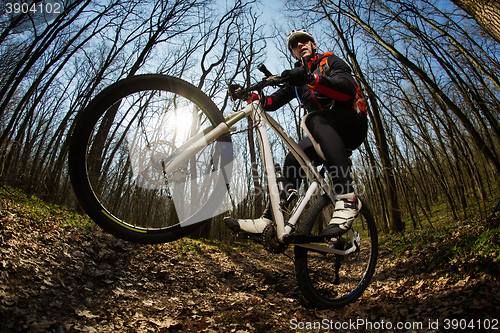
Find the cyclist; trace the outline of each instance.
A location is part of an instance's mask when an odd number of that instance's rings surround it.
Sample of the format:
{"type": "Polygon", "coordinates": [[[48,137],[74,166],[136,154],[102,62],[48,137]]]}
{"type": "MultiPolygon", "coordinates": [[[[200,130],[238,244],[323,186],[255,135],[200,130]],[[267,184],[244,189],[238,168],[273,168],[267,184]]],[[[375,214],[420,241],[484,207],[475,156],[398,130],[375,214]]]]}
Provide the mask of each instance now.
{"type": "MultiPolygon", "coordinates": [[[[265,110],[270,111],[276,110],[294,98],[298,99],[308,112],[302,120],[302,126],[308,136],[302,140],[298,144],[315,165],[324,164],[334,183],[333,190],[336,197],[334,213],[328,226],[322,231],[322,236],[335,237],[349,230],[361,207],[361,202],[355,195],[350,172],[349,156],[351,151],[359,147],[366,137],[367,129],[367,116],[355,108],[356,86],[349,67],[342,59],[332,53],[318,54],[316,44],[312,35],[304,29],[291,31],[287,39],[287,46],[294,58],[298,60],[293,69],[284,71],[281,77],[287,77],[288,81],[284,86],[266,98],[265,110]],[[304,69],[300,60],[304,56],[311,71],[309,73],[304,69]]],[[[272,210],[269,201],[260,219],[237,219],[225,217],[225,223],[232,231],[256,234],[262,233],[265,227],[272,222],[272,210]]],[[[285,190],[289,193],[298,189],[303,177],[299,161],[289,152],[284,160],[283,173],[285,190]]],[[[258,95],[254,94],[251,99],[258,99],[258,95]]]]}

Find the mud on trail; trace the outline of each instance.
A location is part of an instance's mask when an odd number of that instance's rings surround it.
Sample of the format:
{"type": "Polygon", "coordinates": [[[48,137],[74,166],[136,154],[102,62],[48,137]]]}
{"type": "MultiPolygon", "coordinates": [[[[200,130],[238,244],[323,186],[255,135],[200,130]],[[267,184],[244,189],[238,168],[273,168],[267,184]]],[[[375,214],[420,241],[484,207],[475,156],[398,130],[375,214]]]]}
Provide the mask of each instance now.
{"type": "Polygon", "coordinates": [[[500,287],[495,276],[482,273],[465,272],[451,276],[444,271],[419,269],[438,245],[430,245],[421,250],[397,256],[382,247],[373,283],[358,301],[341,309],[321,311],[309,308],[298,291],[294,277],[293,250],[287,250],[284,255],[270,255],[258,245],[233,243],[228,245],[209,243],[186,239],[159,246],[138,245],[122,241],[101,232],[97,228],[69,227],[60,222],[65,218],[59,213],[34,218],[17,203],[3,201],[0,214],[0,332],[289,332],[293,331],[322,332],[332,331],[353,332],[433,332],[444,328],[446,318],[476,323],[474,327],[468,326],[468,332],[479,332],[477,324],[499,319],[500,287]],[[400,329],[395,329],[399,322],[405,325],[400,329]],[[353,322],[365,324],[353,326],[353,322]]]}

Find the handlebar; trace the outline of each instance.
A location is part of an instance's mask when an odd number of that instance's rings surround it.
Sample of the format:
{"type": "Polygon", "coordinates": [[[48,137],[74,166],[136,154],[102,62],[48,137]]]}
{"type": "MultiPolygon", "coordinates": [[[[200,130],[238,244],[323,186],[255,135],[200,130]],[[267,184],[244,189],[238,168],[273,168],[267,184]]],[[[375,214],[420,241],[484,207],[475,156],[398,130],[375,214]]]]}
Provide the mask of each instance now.
{"type": "Polygon", "coordinates": [[[233,100],[239,99],[244,100],[248,100],[251,96],[252,91],[258,91],[260,95],[262,90],[266,87],[271,86],[278,86],[287,80],[278,75],[274,75],[266,68],[264,64],[261,64],[257,67],[265,76],[261,81],[253,85],[246,88],[238,87],[232,91],[230,90],[230,95],[233,100]]]}
{"type": "MultiPolygon", "coordinates": [[[[246,100],[250,100],[252,91],[258,91],[260,96],[264,87],[271,86],[278,86],[288,80],[288,78],[285,78],[278,75],[273,75],[261,62],[257,67],[265,76],[261,81],[247,88],[243,88],[234,84],[233,88],[232,90],[230,86],[229,92],[232,100],[234,101],[237,99],[246,100]]],[[[302,66],[305,70],[307,74],[311,74],[306,57],[302,57],[302,66]]]]}

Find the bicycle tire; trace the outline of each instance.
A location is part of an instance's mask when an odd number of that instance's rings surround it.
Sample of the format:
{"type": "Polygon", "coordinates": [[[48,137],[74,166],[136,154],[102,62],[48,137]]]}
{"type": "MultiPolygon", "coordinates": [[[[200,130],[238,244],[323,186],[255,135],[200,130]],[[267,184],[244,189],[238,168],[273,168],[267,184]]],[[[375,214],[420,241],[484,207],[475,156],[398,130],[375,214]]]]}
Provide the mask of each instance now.
{"type": "Polygon", "coordinates": [[[226,184],[231,175],[232,143],[228,133],[221,136],[213,143],[204,147],[184,165],[178,168],[173,176],[169,178],[165,175],[165,161],[191,137],[209,126],[215,127],[224,121],[222,114],[212,100],[196,87],[182,79],[158,74],[147,74],[124,79],[111,85],[98,94],[76,118],[69,151],[68,163],[71,182],[76,196],[80,205],[90,218],[106,231],[120,238],[137,243],[155,244],[169,242],[188,235],[214,215],[222,199],[220,193],[226,190],[226,184]],[[172,191],[189,197],[193,202],[200,198],[195,205],[187,200],[181,205],[183,210],[190,210],[182,219],[178,203],[182,200],[175,201],[172,191]],[[199,174],[197,169],[202,167],[209,170],[199,174]],[[198,177],[204,177],[204,183],[198,182],[198,177]]]}
{"type": "MultiPolygon", "coordinates": [[[[376,266],[378,251],[378,237],[375,222],[371,213],[366,204],[362,201],[362,208],[352,227],[354,231],[358,231],[361,238],[360,250],[345,256],[321,253],[296,245],[294,249],[296,280],[303,296],[312,307],[327,309],[342,307],[357,300],[363,293],[371,281],[376,266]],[[338,273],[339,281],[335,281],[335,264],[340,264],[338,273]],[[367,227],[362,230],[363,224],[367,227]]],[[[302,222],[298,228],[297,234],[319,235],[330,219],[333,211],[333,204],[326,194],[316,200],[305,214],[302,222]]],[[[320,244],[346,250],[350,245],[350,239],[345,233],[334,241],[325,242],[320,244]]]]}

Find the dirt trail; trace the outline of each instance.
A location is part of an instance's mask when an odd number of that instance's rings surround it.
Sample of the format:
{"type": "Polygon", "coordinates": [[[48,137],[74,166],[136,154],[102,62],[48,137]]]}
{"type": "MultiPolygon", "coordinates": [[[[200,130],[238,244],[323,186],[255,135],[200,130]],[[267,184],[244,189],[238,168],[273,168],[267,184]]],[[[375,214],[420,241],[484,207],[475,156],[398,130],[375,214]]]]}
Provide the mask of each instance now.
{"type": "MultiPolygon", "coordinates": [[[[24,218],[14,206],[2,212],[0,224],[0,332],[243,332],[285,332],[296,331],[319,332],[335,331],[348,332],[425,332],[440,331],[447,325],[453,325],[452,319],[465,320],[469,326],[473,319],[474,329],[470,326],[469,332],[479,332],[477,324],[495,325],[499,331],[500,287],[491,276],[463,274],[464,279],[448,278],[442,271],[420,274],[408,267],[418,267],[421,256],[410,252],[406,258],[399,258],[382,249],[373,283],[358,302],[338,310],[318,311],[307,307],[295,284],[292,260],[284,255],[272,256],[257,245],[238,249],[231,246],[214,246],[187,240],[183,240],[160,246],[144,246],[128,243],[94,230],[62,228],[55,217],[40,224],[24,218]],[[405,326],[397,330],[398,322],[405,326]]],[[[286,255],[293,256],[292,251],[287,250],[286,255]]]]}

